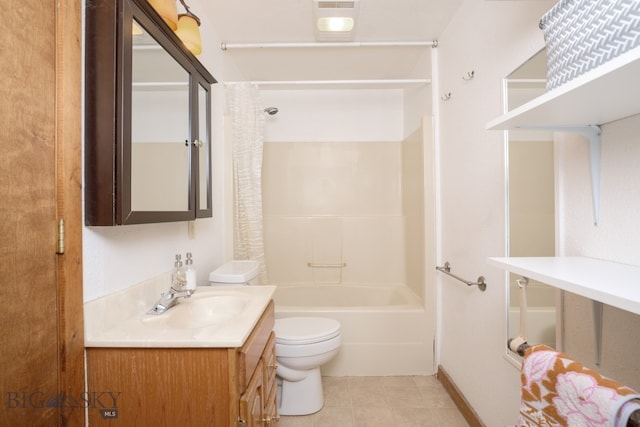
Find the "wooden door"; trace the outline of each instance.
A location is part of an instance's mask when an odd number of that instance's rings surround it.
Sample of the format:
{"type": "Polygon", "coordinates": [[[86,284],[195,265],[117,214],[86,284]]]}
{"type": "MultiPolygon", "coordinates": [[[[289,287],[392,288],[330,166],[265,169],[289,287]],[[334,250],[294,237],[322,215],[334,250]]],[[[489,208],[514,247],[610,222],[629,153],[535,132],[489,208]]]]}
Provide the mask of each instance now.
{"type": "Polygon", "coordinates": [[[79,0],[23,0],[4,5],[0,56],[0,302],[0,324],[3,330],[2,349],[0,353],[0,390],[2,396],[0,426],[36,426],[83,425],[84,411],[80,398],[83,390],[83,360],[81,248],[80,97],[80,36],[81,12],[79,0]],[[66,222],[66,251],[57,250],[57,223],[62,217],[66,222]]]}

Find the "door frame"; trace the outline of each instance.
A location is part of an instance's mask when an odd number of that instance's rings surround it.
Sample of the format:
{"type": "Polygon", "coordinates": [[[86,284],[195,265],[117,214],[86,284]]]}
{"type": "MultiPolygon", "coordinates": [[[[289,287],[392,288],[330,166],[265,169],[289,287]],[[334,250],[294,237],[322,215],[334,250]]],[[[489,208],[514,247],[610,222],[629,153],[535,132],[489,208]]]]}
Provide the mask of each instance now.
{"type": "MultiPolygon", "coordinates": [[[[56,94],[55,106],[56,110],[56,213],[58,222],[63,221],[64,248],[58,248],[56,259],[57,304],[58,312],[58,381],[59,392],[77,399],[85,389],[83,306],[82,244],[83,223],[82,218],[82,53],[82,0],[55,0],[57,4],[56,11],[56,60],[55,64],[56,94]]],[[[60,417],[59,426],[85,426],[85,412],[83,408],[63,407],[59,411],[60,417]]]]}

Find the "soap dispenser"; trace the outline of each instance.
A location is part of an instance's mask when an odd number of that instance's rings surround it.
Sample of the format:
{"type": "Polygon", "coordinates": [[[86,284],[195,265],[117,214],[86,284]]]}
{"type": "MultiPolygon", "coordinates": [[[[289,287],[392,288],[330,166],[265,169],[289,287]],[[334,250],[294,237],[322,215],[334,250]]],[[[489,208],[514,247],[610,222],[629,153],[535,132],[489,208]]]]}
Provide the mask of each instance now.
{"type": "Polygon", "coordinates": [[[185,269],[184,269],[180,254],[176,254],[175,257],[174,269],[172,273],[172,287],[179,289],[185,286],[186,282],[186,278],[185,269]]]}
{"type": "Polygon", "coordinates": [[[186,254],[186,265],[185,269],[186,281],[186,289],[191,290],[195,290],[197,285],[196,286],[197,279],[196,270],[193,264],[192,254],[188,251],[186,254]]]}

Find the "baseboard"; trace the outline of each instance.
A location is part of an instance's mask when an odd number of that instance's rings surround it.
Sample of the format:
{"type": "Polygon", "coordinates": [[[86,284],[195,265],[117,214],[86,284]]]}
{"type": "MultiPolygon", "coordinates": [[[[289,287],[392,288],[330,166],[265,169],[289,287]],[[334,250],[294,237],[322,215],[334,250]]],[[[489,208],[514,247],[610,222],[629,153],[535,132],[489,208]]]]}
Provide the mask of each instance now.
{"type": "Polygon", "coordinates": [[[485,427],[477,414],[451,379],[442,366],[438,365],[437,377],[464,417],[471,427],[485,427]]]}

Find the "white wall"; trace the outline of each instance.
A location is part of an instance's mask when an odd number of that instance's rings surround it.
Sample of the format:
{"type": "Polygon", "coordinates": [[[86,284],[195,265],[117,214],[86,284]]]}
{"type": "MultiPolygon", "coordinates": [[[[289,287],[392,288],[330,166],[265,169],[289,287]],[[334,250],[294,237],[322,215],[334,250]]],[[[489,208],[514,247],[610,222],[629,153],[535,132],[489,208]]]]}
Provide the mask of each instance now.
{"type": "Polygon", "coordinates": [[[401,141],[403,137],[403,93],[401,89],[378,90],[374,89],[322,89],[300,90],[264,90],[260,91],[264,107],[278,107],[279,113],[274,116],[267,116],[267,123],[265,131],[265,142],[273,141],[282,142],[297,142],[306,141],[321,142],[326,141],[331,142],[348,141],[352,142],[369,141],[401,141]]]}
{"type": "MultiPolygon", "coordinates": [[[[174,254],[192,251],[200,282],[206,281],[211,270],[224,262],[230,255],[226,236],[230,219],[224,208],[225,190],[222,179],[228,172],[225,160],[228,155],[224,137],[224,91],[220,83],[212,88],[212,157],[213,179],[213,218],[195,220],[195,239],[189,239],[187,222],[113,227],[84,227],[83,239],[84,300],[88,301],[129,287],[147,279],[166,273],[172,269],[174,254]]],[[[220,40],[212,26],[208,24],[205,15],[198,12],[205,6],[204,0],[190,0],[189,5],[202,20],[203,52],[198,58],[219,81],[239,78],[236,70],[224,68],[226,64],[220,47],[220,40]]]]}
{"type": "Polygon", "coordinates": [[[441,275],[437,276],[441,304],[439,313],[440,335],[439,363],[445,369],[487,426],[502,426],[516,423],[519,404],[519,371],[504,358],[506,342],[505,287],[505,272],[487,266],[486,257],[505,255],[504,156],[502,132],[485,130],[485,123],[501,114],[502,108],[501,79],[543,46],[543,37],[537,25],[540,17],[553,5],[552,1],[495,2],[482,0],[466,0],[439,40],[440,94],[451,92],[451,100],[440,103],[441,124],[439,149],[440,175],[440,232],[441,248],[438,263],[450,262],[454,273],[472,281],[482,274],[487,278],[488,286],[484,293],[441,275]],[[475,71],[475,78],[465,82],[461,77],[471,70],[475,71]]]}
{"type": "MultiPolygon", "coordinates": [[[[583,137],[569,134],[558,134],[556,151],[559,172],[558,187],[560,208],[559,235],[560,254],[570,256],[585,256],[640,266],[640,167],[640,142],[637,137],[640,126],[640,115],[602,126],[600,202],[600,221],[596,227],[593,222],[588,146],[583,137]]],[[[638,343],[640,339],[640,316],[605,305],[603,316],[603,351],[600,372],[636,389],[640,389],[640,364],[638,360],[638,343]]],[[[591,302],[584,298],[566,294],[564,303],[565,317],[564,352],[595,369],[595,352],[591,302]]],[[[637,284],[639,279],[631,276],[628,281],[637,284]]]]}

